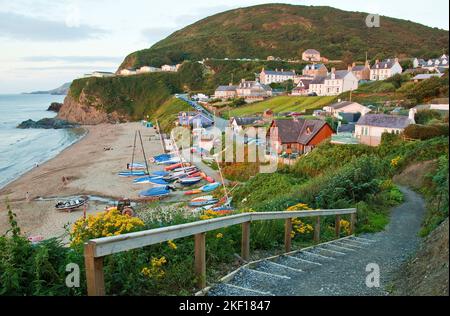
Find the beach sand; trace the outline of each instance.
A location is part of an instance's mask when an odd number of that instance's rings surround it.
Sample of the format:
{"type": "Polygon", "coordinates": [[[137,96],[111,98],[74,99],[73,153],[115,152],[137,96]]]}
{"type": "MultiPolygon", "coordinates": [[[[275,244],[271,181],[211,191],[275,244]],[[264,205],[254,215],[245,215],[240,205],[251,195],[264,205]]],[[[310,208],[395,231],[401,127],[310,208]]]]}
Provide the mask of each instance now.
{"type": "MultiPolygon", "coordinates": [[[[137,198],[140,191],[151,187],[151,185],[134,185],[130,179],[117,176],[118,172],[126,170],[126,164],[131,163],[135,130],[141,130],[145,150],[148,159],[153,156],[162,153],[162,146],[154,129],[146,128],[139,123],[128,123],[118,125],[105,124],[86,127],[88,134],[81,140],[65,150],[53,159],[27,173],[1,190],[0,191],[0,235],[5,233],[9,228],[5,201],[9,200],[9,204],[17,215],[17,220],[25,236],[31,236],[58,237],[64,233],[64,225],[72,223],[83,216],[83,210],[77,210],[71,213],[57,211],[54,207],[56,200],[66,197],[85,195],[108,197],[113,199],[128,198],[137,198]],[[25,201],[27,191],[30,195],[30,202],[25,201]],[[63,176],[68,179],[67,183],[63,184],[63,176]],[[47,199],[54,198],[49,200],[39,201],[39,197],[47,199]]],[[[108,203],[103,201],[91,201],[87,209],[88,214],[96,213],[104,210],[108,203]]],[[[144,162],[143,154],[138,137],[135,155],[135,162],[144,162]]],[[[160,166],[149,164],[150,171],[161,170],[160,166]]]]}

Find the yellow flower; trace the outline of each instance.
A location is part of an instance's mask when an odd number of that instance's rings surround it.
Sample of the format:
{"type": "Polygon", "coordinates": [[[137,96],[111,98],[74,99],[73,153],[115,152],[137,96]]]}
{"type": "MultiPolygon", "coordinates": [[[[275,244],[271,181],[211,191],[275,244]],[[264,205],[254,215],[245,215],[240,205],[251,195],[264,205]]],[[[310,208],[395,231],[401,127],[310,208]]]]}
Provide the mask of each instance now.
{"type": "Polygon", "coordinates": [[[169,248],[174,249],[172,250],[177,250],[177,246],[173,241],[169,240],[168,243],[169,248]]]}
{"type": "Polygon", "coordinates": [[[223,234],[222,233],[218,233],[216,236],[217,239],[222,239],[223,238],[223,234]]]}

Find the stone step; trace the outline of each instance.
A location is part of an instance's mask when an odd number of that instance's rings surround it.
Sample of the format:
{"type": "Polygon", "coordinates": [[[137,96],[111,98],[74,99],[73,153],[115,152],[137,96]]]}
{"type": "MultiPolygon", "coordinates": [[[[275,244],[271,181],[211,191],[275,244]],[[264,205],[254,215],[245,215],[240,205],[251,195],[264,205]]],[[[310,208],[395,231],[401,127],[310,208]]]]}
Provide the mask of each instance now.
{"type": "Polygon", "coordinates": [[[272,293],[272,289],[276,288],[280,283],[284,283],[290,281],[291,279],[289,276],[262,271],[249,268],[243,268],[230,280],[227,283],[231,285],[262,292],[267,292],[272,293]]]}
{"type": "Polygon", "coordinates": [[[299,269],[306,272],[310,271],[314,269],[317,269],[323,266],[323,264],[318,262],[317,259],[313,258],[304,259],[291,255],[284,255],[286,256],[279,257],[275,259],[274,258],[274,262],[287,266],[294,268],[299,269]]]}

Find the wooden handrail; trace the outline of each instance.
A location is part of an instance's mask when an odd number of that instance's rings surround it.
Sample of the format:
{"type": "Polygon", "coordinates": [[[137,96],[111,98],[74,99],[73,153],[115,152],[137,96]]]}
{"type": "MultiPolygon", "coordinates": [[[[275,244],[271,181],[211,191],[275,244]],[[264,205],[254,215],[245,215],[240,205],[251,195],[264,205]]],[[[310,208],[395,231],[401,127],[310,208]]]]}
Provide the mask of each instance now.
{"type": "MultiPolygon", "coordinates": [[[[321,216],[336,216],[336,226],[339,226],[339,220],[341,215],[351,215],[351,230],[353,231],[356,220],[356,209],[351,209],[319,210],[306,211],[262,212],[246,213],[172,226],[115,236],[96,239],[91,240],[85,243],[84,249],[88,295],[93,296],[100,296],[105,295],[103,269],[103,258],[108,255],[131,250],[159,243],[191,236],[195,236],[196,246],[195,252],[196,256],[195,267],[200,286],[204,288],[205,282],[205,253],[204,239],[205,233],[227,227],[242,224],[243,233],[242,244],[242,253],[244,260],[248,260],[249,256],[250,223],[254,221],[277,220],[286,220],[285,240],[287,252],[290,248],[290,221],[295,218],[315,217],[320,219],[321,216]]],[[[338,233],[339,228],[335,231],[338,233]]]]}

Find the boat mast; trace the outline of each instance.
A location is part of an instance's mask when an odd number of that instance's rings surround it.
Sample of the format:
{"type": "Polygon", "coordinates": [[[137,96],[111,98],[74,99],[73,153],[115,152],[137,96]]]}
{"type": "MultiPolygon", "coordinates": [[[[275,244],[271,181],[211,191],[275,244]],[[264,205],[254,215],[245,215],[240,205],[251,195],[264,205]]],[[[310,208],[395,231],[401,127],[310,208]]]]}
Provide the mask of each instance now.
{"type": "Polygon", "coordinates": [[[131,166],[131,174],[133,174],[134,170],[134,163],[135,151],[136,147],[137,135],[137,131],[135,131],[134,143],[133,147],[132,160],[130,168],[131,166]]]}
{"type": "Polygon", "coordinates": [[[145,162],[147,172],[148,176],[150,174],[149,169],[148,163],[144,147],[142,138],[141,133],[142,132],[138,131],[141,145],[142,149],[145,162]]]}

